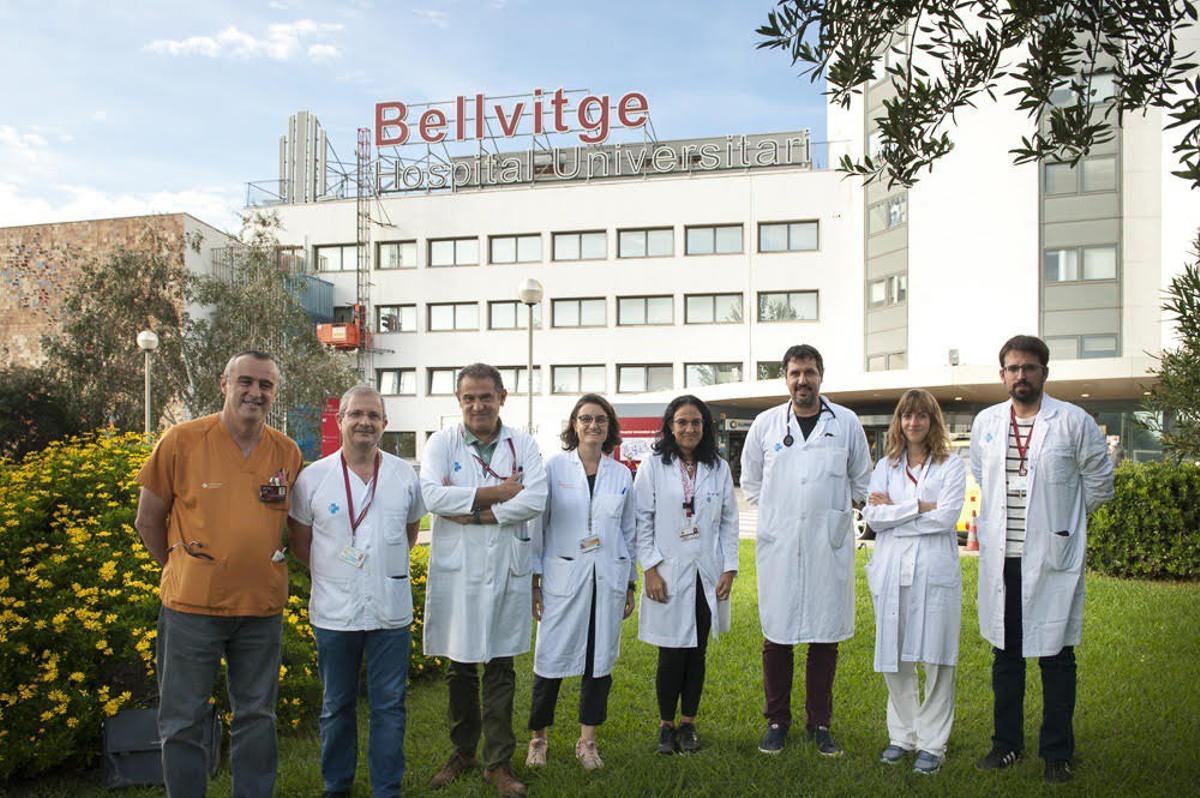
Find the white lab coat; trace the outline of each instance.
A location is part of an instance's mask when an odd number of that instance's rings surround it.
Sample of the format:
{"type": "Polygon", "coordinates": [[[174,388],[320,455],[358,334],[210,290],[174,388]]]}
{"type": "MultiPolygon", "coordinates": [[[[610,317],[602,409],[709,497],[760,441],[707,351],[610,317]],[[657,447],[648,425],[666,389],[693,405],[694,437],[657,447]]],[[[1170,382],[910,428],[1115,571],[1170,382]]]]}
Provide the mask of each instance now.
{"type": "MultiPolygon", "coordinates": [[[[1063,647],[1080,644],[1084,598],[1084,562],[1088,514],[1113,496],[1113,471],[1104,436],[1093,419],[1082,408],[1044,395],[1034,423],[1028,453],[1028,483],[1025,544],[1021,565],[1023,657],[1055,656],[1063,647]]],[[[981,635],[995,647],[1003,649],[1005,594],[1003,575],[1006,539],[1006,458],[1009,439],[1011,401],[1007,401],[982,410],[973,421],[970,448],[972,472],[981,486],[981,511],[977,521],[980,550],[978,606],[981,635]]]]}
{"type": "Polygon", "coordinates": [[[868,492],[887,493],[892,505],[867,505],[863,511],[865,519],[877,535],[873,555],[865,569],[874,607],[876,624],[875,671],[897,673],[899,661],[954,666],[957,660],[961,619],[962,583],[955,526],[964,501],[966,468],[961,458],[951,453],[942,463],[931,462],[913,473],[919,480],[915,487],[905,472],[906,452],[894,464],[884,457],[875,466],[868,492]],[[910,587],[904,621],[904,640],[899,640],[900,587],[910,587]],[[918,500],[937,503],[937,510],[918,514],[918,500]]]}
{"type": "Polygon", "coordinates": [[[688,648],[697,646],[696,612],[696,585],[698,572],[712,617],[711,637],[729,630],[731,623],[729,600],[717,601],[716,584],[723,571],[738,571],[739,518],[731,472],[727,463],[719,457],[714,467],[701,463],[697,465],[693,523],[700,530],[697,537],[685,540],[679,537],[687,522],[683,507],[684,495],[678,457],[665,465],[661,456],[653,454],[642,462],[635,480],[637,504],[637,555],[643,571],[654,566],[665,583],[668,597],[666,602],[655,601],[643,596],[640,602],[638,637],[643,641],[663,647],[688,648]]]}
{"type": "Polygon", "coordinates": [[[501,480],[486,473],[465,442],[462,424],[436,432],[427,442],[420,472],[422,492],[426,507],[433,515],[424,622],[424,655],[443,656],[459,662],[487,662],[494,658],[517,655],[530,649],[531,568],[532,544],[525,523],[543,513],[546,499],[546,482],[544,466],[536,443],[527,434],[502,426],[491,462],[491,470],[505,477],[518,467],[522,468],[524,489],[511,500],[490,507],[499,522],[491,525],[457,524],[442,516],[470,515],[477,488],[499,484],[501,480]]]}
{"type": "Polygon", "coordinates": [[[586,669],[586,647],[594,583],[596,594],[595,640],[592,673],[596,678],[610,674],[619,652],[620,634],[628,585],[638,577],[634,559],[636,506],[632,486],[632,475],[627,467],[607,456],[601,457],[596,475],[594,493],[589,495],[587,478],[577,450],[552,455],[546,462],[548,497],[544,513],[533,525],[533,572],[540,573],[544,615],[538,625],[533,671],[542,677],[553,678],[582,675],[586,669]],[[590,536],[600,537],[600,547],[582,552],[581,541],[590,536]]]}
{"type": "Polygon", "coordinates": [[[806,440],[795,420],[790,400],[755,417],[742,451],[741,485],[747,500],[759,506],[756,548],[759,608],[763,634],[770,641],[781,644],[836,642],[850,638],[854,631],[854,558],[852,501],[866,498],[871,466],[866,437],[858,417],[847,408],[822,398],[819,422],[806,440]],[[790,422],[791,446],[784,445],[790,422]]]}

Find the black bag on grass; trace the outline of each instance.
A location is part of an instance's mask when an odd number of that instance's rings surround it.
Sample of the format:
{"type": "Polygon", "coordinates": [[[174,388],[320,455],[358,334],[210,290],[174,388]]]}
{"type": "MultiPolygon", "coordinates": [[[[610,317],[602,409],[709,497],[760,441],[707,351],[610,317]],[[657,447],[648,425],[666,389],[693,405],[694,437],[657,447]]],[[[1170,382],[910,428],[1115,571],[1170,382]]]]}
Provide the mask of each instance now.
{"type": "MultiPolygon", "coordinates": [[[[104,788],[111,789],[136,786],[164,784],[161,754],[161,744],[157,728],[157,709],[133,709],[122,711],[104,721],[102,749],[104,788]]],[[[210,778],[217,772],[220,762],[222,739],[222,723],[214,708],[210,707],[204,726],[204,747],[208,756],[208,771],[210,778]]]]}

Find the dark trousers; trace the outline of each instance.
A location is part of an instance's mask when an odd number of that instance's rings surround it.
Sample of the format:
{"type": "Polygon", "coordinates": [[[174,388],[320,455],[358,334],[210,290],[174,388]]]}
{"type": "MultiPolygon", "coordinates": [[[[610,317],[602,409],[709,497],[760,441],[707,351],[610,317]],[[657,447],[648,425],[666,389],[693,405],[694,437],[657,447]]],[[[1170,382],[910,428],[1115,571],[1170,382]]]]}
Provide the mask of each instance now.
{"type": "Polygon", "coordinates": [[[656,679],[656,689],[661,721],[674,722],[677,706],[681,716],[693,718],[697,714],[705,678],[705,661],[708,638],[711,630],[711,612],[706,599],[699,574],[697,574],[695,591],[696,633],[697,646],[687,648],[660,647],[656,679]]]}
{"type": "MultiPolygon", "coordinates": [[[[808,643],[806,664],[806,730],[831,726],[833,704],[832,691],[838,656],[838,643],[808,643]]],[[[762,656],[766,705],[764,715],[769,723],[789,727],[792,721],[791,706],[791,690],[794,671],[793,645],[764,640],[762,656]]]]}
{"type": "MultiPolygon", "coordinates": [[[[595,629],[597,590],[595,575],[593,570],[592,595],[585,654],[585,669],[581,680],[579,712],[579,721],[582,725],[595,726],[601,725],[606,719],[608,698],[612,682],[612,676],[593,677],[595,649],[595,629]]],[[[536,731],[552,725],[560,686],[562,678],[544,677],[535,673],[533,682],[529,729],[536,731]]]]}
{"type": "Polygon", "coordinates": [[[451,741],[461,753],[473,757],[482,733],[483,741],[482,760],[487,769],[510,763],[515,747],[515,736],[512,726],[513,703],[516,680],[512,657],[499,657],[486,662],[482,682],[482,710],[481,714],[478,668],[476,663],[464,663],[451,660],[448,673],[450,734],[451,741]]]}
{"type": "MultiPolygon", "coordinates": [[[[1024,749],[1023,704],[1025,693],[1026,665],[1022,647],[1021,557],[1005,558],[1004,570],[1005,600],[1005,649],[993,648],[992,684],[994,695],[994,747],[1020,752],[1024,749]]],[[[1043,694],[1043,714],[1039,744],[1039,756],[1048,761],[1071,761],[1074,751],[1073,714],[1076,696],[1077,671],[1073,647],[1067,645],[1056,655],[1039,657],[1043,694]]]]}

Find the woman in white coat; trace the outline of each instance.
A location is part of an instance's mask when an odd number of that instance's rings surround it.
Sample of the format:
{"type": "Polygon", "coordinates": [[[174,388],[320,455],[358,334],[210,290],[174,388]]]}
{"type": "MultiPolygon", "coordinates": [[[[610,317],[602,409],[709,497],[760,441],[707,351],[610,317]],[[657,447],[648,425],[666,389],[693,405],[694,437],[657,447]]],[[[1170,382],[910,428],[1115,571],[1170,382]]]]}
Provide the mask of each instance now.
{"type": "Polygon", "coordinates": [[[864,516],[877,535],[874,553],[866,569],[876,617],[875,670],[884,674],[889,694],[887,721],[890,741],[880,757],[885,764],[898,765],[910,752],[918,751],[913,771],[932,775],[940,768],[953,721],[956,665],[959,642],[962,585],[955,525],[964,502],[965,466],[951,451],[944,420],[936,399],[924,389],[910,389],[900,398],[887,432],[885,456],[875,465],[864,516]],[[916,662],[924,663],[926,699],[920,702],[916,662]]]}
{"type": "Polygon", "coordinates": [[[640,602],[639,639],[659,646],[656,686],[660,721],[657,751],[661,754],[697,751],[701,745],[694,725],[704,684],[707,637],[730,629],[729,596],[738,567],[738,513],[729,466],[718,456],[715,429],[709,408],[695,396],[685,395],[673,400],[666,409],[653,454],[642,463],[636,476],[638,558],[643,569],[647,601],[640,602]]]}
{"type": "Polygon", "coordinates": [[[532,613],[539,622],[534,658],[534,677],[529,725],[533,733],[525,765],[533,767],[545,765],[548,747],[548,727],[552,724],[560,685],[565,676],[582,676],[579,711],[580,737],[574,751],[585,771],[603,767],[595,739],[595,728],[605,721],[613,666],[619,652],[621,622],[631,614],[634,605],[637,571],[634,563],[635,507],[630,469],[609,456],[621,441],[618,417],[610,404],[598,394],[585,394],[576,402],[562,436],[564,452],[550,457],[546,463],[548,494],[546,508],[534,533],[532,613]]]}

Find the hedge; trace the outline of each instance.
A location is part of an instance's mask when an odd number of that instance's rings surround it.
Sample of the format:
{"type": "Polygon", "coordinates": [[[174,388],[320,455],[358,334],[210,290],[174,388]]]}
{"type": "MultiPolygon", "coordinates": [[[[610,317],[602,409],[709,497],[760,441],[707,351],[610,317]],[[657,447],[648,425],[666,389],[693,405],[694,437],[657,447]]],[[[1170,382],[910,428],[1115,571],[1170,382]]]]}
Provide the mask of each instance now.
{"type": "MultiPolygon", "coordinates": [[[[151,706],[157,702],[154,664],[159,568],[144,549],[133,526],[138,488],[134,477],[151,450],[139,434],[93,433],[53,444],[17,463],[0,460],[0,784],[15,777],[30,777],[64,763],[85,764],[98,753],[102,720],[124,708],[151,706]]],[[[307,620],[308,575],[293,561],[284,628],[278,716],[282,730],[314,722],[320,708],[321,691],[312,632],[307,620]]],[[[415,548],[411,568],[416,614],[413,629],[415,641],[410,671],[414,677],[441,669],[444,663],[421,656],[420,646],[427,548],[415,548]]],[[[218,706],[228,712],[223,683],[214,692],[218,706]]]]}
{"type": "Polygon", "coordinates": [[[1092,569],[1111,576],[1164,579],[1200,580],[1200,468],[1196,464],[1160,462],[1136,463],[1126,461],[1115,470],[1115,499],[1093,513],[1089,520],[1087,562],[1092,569]]]}

